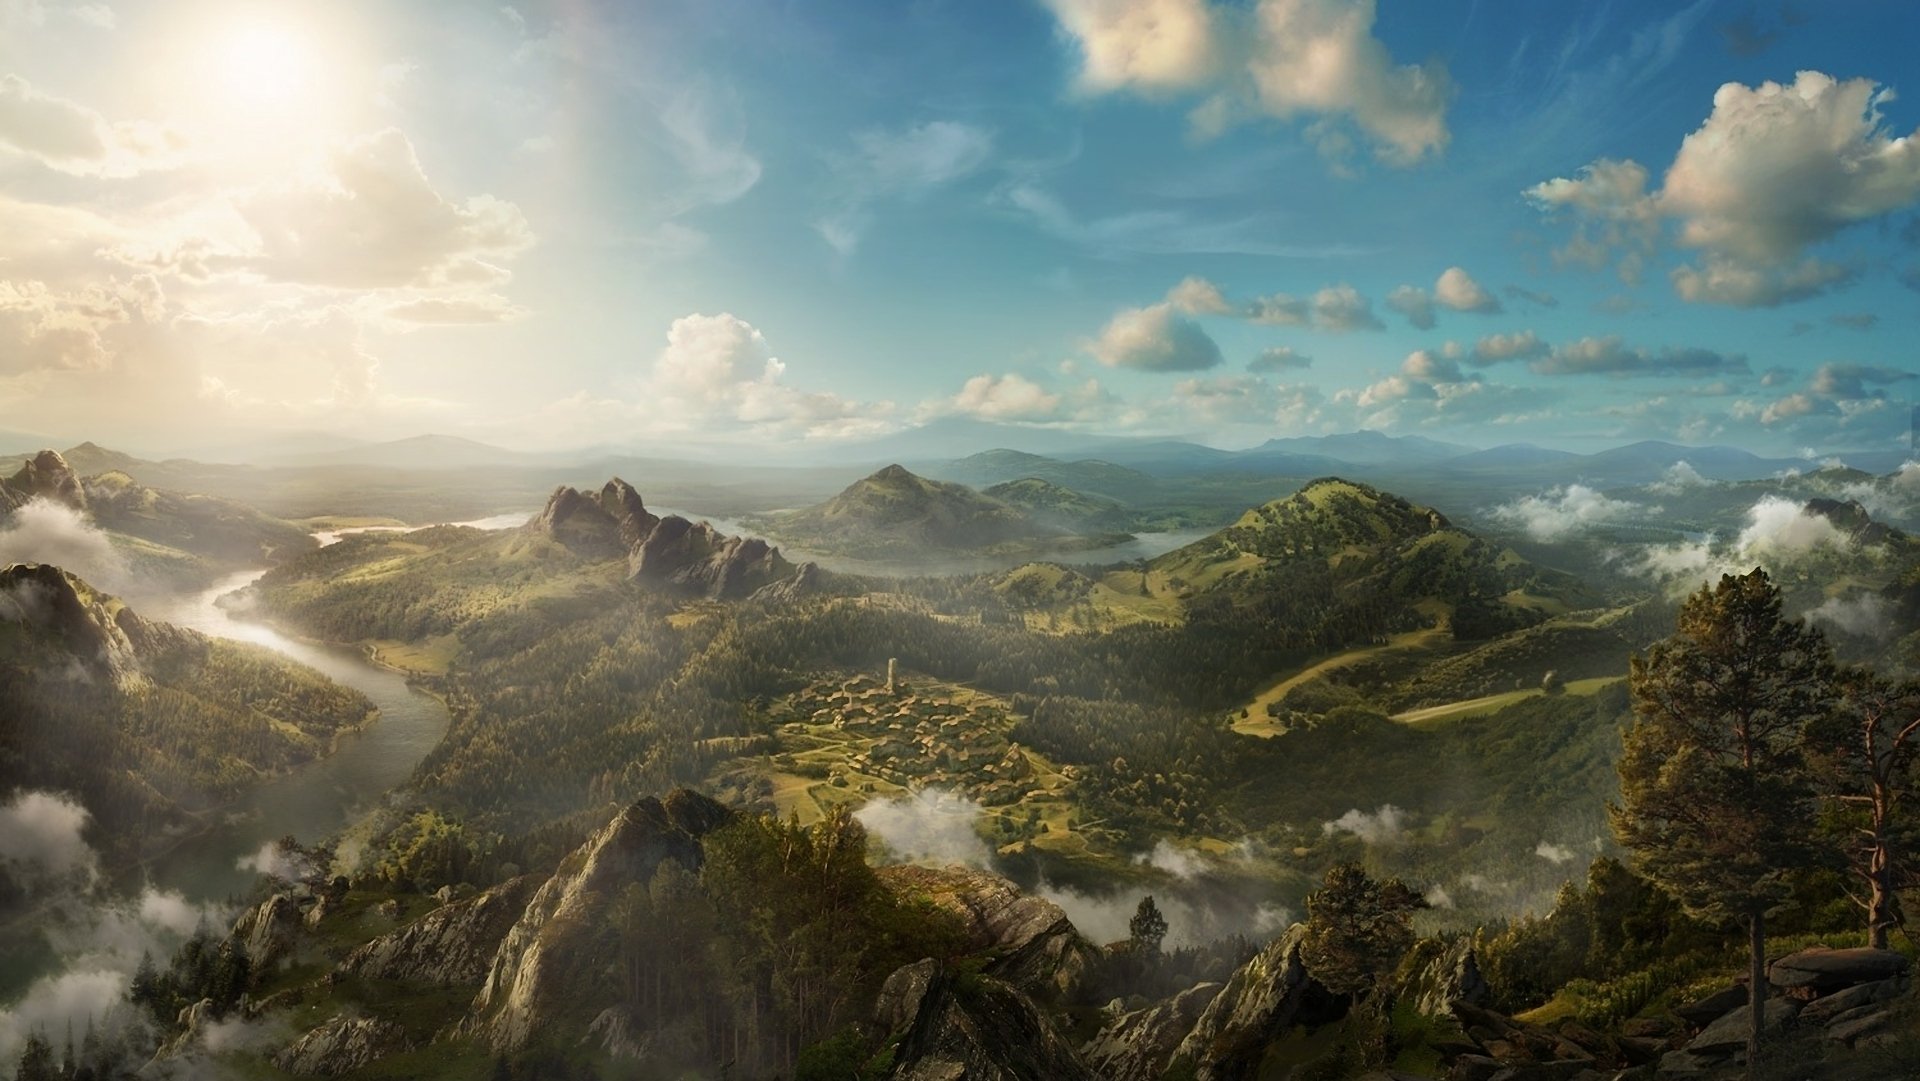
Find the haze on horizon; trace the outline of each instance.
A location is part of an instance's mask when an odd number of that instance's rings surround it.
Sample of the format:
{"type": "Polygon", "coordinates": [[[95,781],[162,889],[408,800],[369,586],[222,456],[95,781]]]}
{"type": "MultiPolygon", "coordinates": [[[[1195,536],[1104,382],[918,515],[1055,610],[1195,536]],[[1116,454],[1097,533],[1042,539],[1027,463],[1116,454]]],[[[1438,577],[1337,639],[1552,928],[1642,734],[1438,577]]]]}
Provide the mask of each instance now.
{"type": "Polygon", "coordinates": [[[437,431],[523,449],[826,453],[930,425],[1033,438],[1175,436],[1226,446],[1365,428],[1481,446],[1523,441],[1580,450],[1649,438],[1735,445],[1776,456],[1907,447],[1920,310],[1920,111],[1913,103],[1920,10],[1888,0],[1821,9],[1770,2],[1626,3],[1575,13],[1559,5],[1384,3],[1367,0],[1039,0],[993,4],[520,3],[512,5],[0,0],[0,436],[168,453],[253,444],[297,432],[379,440],[437,431]]]}

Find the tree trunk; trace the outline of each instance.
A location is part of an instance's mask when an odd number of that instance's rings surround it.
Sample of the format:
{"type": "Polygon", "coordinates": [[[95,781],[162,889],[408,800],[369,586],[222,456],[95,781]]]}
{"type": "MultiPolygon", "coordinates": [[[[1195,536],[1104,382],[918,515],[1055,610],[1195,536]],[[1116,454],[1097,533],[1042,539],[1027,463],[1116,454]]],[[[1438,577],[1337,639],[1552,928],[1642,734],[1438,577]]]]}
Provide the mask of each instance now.
{"type": "Polygon", "coordinates": [[[1891,858],[1883,839],[1877,843],[1873,853],[1869,876],[1870,892],[1868,916],[1869,946],[1883,950],[1888,948],[1889,929],[1894,924],[1891,858]]]}
{"type": "Polygon", "coordinates": [[[1750,917],[1750,972],[1749,995],[1750,1023],[1747,1048],[1747,1076],[1751,1079],[1759,1077],[1759,1049],[1764,1020],[1767,987],[1765,949],[1764,912],[1756,911],[1750,917]]]}

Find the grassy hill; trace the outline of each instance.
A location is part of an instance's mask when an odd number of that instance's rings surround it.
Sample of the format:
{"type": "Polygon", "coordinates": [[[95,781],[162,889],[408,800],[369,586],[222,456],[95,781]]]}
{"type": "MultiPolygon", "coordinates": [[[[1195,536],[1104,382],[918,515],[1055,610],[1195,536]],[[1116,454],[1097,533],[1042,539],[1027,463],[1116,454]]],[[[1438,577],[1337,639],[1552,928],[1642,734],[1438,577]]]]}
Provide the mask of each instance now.
{"type": "MultiPolygon", "coordinates": [[[[961,485],[921,477],[895,464],[856,482],[826,502],[807,509],[755,519],[754,524],[780,540],[811,549],[862,556],[907,557],[922,551],[1000,551],[1037,550],[1073,541],[1073,530],[1064,525],[1049,523],[1027,509],[961,485]]],[[[1011,493],[1057,513],[1066,507],[1090,507],[1086,497],[1049,484],[1044,488],[1028,485],[1011,493]]]]}

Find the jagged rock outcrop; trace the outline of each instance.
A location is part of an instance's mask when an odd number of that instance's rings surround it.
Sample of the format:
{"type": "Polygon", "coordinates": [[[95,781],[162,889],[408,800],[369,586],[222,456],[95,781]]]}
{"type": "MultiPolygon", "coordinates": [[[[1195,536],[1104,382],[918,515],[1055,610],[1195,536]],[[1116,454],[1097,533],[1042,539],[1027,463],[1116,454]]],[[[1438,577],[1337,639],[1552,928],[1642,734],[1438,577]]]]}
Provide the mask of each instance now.
{"type": "Polygon", "coordinates": [[[1155,1081],[1162,1076],[1181,1042],[1194,1028],[1202,1014],[1224,985],[1216,982],[1202,983],[1151,1007],[1122,1014],[1109,1021],[1081,1052],[1096,1074],[1107,1081],[1155,1081]]]}
{"type": "Polygon", "coordinates": [[[940,976],[921,998],[919,1008],[898,1047],[888,1081],[1094,1081],[1098,1077],[1026,994],[1002,980],[982,975],[963,988],[953,977],[940,976]]]}
{"type": "Polygon", "coordinates": [[[790,576],[759,588],[748,598],[753,602],[775,605],[791,604],[825,591],[825,574],[816,563],[810,561],[800,565],[790,576]]]}
{"type": "Polygon", "coordinates": [[[1805,513],[1822,516],[1851,541],[1858,544],[1873,545],[1884,543],[1894,532],[1889,526],[1874,521],[1869,511],[1857,501],[1822,498],[1812,498],[1804,506],[1805,513]]]}
{"type": "Polygon", "coordinates": [[[544,878],[526,874],[469,898],[443,905],[403,929],[380,936],[357,949],[338,965],[337,973],[368,978],[414,980],[442,985],[479,984],[487,975],[501,943],[520,918],[544,878]]]}
{"type": "Polygon", "coordinates": [[[895,970],[883,984],[875,1002],[874,1021],[883,1032],[895,1032],[910,1024],[919,1014],[926,995],[934,988],[942,976],[942,966],[931,957],[895,970]]]}
{"type": "MultiPolygon", "coordinates": [[[[143,643],[157,645],[164,632],[140,618],[111,597],[97,592],[78,578],[57,567],[45,564],[13,564],[0,570],[0,620],[23,624],[43,635],[80,664],[87,675],[124,680],[138,678],[138,655],[143,643]]],[[[166,627],[173,634],[182,633],[166,627]]]]}
{"type": "Polygon", "coordinates": [[[604,909],[626,884],[648,882],[661,862],[671,859],[692,870],[702,859],[699,838],[728,821],[731,812],[708,798],[679,790],[663,801],[647,798],[629,806],[563,862],[555,875],[540,887],[502,941],[460,1033],[480,1037],[497,1052],[518,1051],[545,1024],[575,977],[605,962],[596,955],[597,930],[604,922],[604,909]]]}
{"type": "Polygon", "coordinates": [[[597,496],[598,506],[617,523],[622,544],[628,548],[648,536],[659,522],[659,518],[647,511],[639,492],[623,479],[614,477],[603,486],[597,496]]]}
{"type": "Polygon", "coordinates": [[[236,919],[229,934],[229,941],[244,948],[254,971],[264,971],[292,953],[296,935],[304,923],[304,916],[296,899],[287,892],[274,894],[236,919]]]}
{"type": "Polygon", "coordinates": [[[633,547],[629,557],[629,577],[717,599],[742,599],[795,573],[792,566],[766,540],[725,535],[706,522],[693,523],[676,515],[661,519],[648,536],[633,547]]]}
{"type": "Polygon", "coordinates": [[[1247,1081],[1253,1077],[1267,1046],[1294,1025],[1320,1023],[1338,1018],[1346,1010],[1346,1001],[1328,993],[1308,975],[1300,955],[1304,928],[1296,924],[1236,971],[1210,1003],[1175,1052],[1174,1061],[1190,1064],[1196,1081],[1247,1081]]]}
{"type": "Polygon", "coordinates": [[[994,873],[967,869],[902,866],[881,869],[882,879],[898,892],[922,894],[962,918],[972,948],[996,955],[984,971],[1029,993],[1074,999],[1099,955],[1056,904],[1022,892],[1016,884],[994,873]]]}
{"type": "Polygon", "coordinates": [[[0,518],[37,497],[59,503],[83,512],[88,509],[86,493],[79,477],[59,452],[49,449],[38,453],[9,478],[0,479],[0,518]]]}
{"type": "Polygon", "coordinates": [[[398,1024],[374,1018],[338,1016],[306,1033],[273,1057],[274,1065],[290,1073],[314,1076],[335,1076],[359,1070],[384,1057],[409,1048],[406,1033],[398,1024]]]}
{"type": "Polygon", "coordinates": [[[1462,937],[1450,943],[1429,939],[1421,941],[1415,948],[1411,967],[1402,986],[1402,995],[1410,999],[1421,1014],[1431,1017],[1448,1016],[1455,1001],[1480,1006],[1491,996],[1491,988],[1480,971],[1471,938],[1462,937]]]}
{"type": "Polygon", "coordinates": [[[155,1062],[182,1057],[199,1049],[204,1039],[206,1026],[214,1019],[212,999],[203,998],[181,1009],[175,1018],[180,1031],[157,1049],[153,1057],[155,1062]]]}
{"type": "Polygon", "coordinates": [[[582,558],[596,560],[617,559],[629,546],[621,540],[619,523],[592,497],[568,486],[560,486],[554,491],[542,511],[524,529],[545,535],[582,558]]]}

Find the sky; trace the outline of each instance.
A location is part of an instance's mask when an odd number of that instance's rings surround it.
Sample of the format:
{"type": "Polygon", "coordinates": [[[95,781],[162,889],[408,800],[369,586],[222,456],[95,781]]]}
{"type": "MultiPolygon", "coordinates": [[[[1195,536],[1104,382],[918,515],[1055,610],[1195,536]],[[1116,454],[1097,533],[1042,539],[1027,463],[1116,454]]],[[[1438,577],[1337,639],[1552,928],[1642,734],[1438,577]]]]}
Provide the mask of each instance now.
{"type": "Polygon", "coordinates": [[[524,449],[737,447],[793,457],[958,420],[1109,436],[1174,436],[1225,446],[1366,428],[1484,446],[1522,441],[1585,450],[1649,437],[1793,454],[1904,447],[1920,369],[1920,9],[1902,0],[1540,3],[1533,0],[683,0],[447,3],[0,0],[0,429],[159,452],[314,432],[377,440],[437,431],[524,449]]]}

